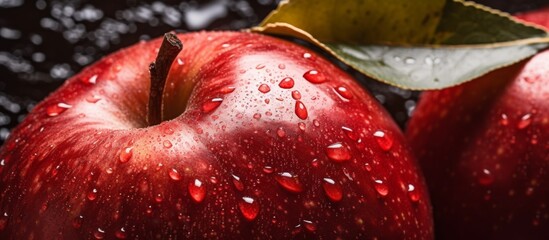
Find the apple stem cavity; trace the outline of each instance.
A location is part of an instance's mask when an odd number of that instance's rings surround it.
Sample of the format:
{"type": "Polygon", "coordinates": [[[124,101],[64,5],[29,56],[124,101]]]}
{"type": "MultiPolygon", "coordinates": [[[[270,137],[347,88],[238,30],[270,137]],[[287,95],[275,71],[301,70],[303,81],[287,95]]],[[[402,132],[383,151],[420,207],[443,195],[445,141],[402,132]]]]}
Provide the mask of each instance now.
{"type": "Polygon", "coordinates": [[[150,64],[149,69],[151,82],[150,87],[148,109],[147,122],[149,126],[157,125],[163,120],[163,94],[167,77],[172,64],[179,53],[182,50],[183,44],[173,32],[164,33],[164,37],[156,58],[155,61],[150,64]]]}

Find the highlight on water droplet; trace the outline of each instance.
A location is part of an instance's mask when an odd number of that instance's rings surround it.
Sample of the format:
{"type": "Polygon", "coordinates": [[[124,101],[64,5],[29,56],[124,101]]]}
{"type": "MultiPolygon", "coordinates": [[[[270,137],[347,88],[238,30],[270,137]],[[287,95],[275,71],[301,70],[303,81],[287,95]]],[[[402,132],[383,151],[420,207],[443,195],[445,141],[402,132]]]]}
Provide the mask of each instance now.
{"type": "Polygon", "coordinates": [[[532,114],[528,113],[528,114],[523,115],[517,124],[517,128],[520,129],[524,129],[528,127],[531,124],[532,120],[532,114]]]}
{"type": "Polygon", "coordinates": [[[311,71],[307,71],[303,76],[306,80],[312,83],[316,84],[326,82],[327,80],[325,76],[316,70],[309,70],[311,71]]]}
{"type": "Polygon", "coordinates": [[[289,89],[293,87],[294,87],[295,82],[294,82],[293,78],[289,77],[285,77],[284,80],[283,78],[279,84],[279,87],[285,89],[289,89]]]}
{"type": "Polygon", "coordinates": [[[309,59],[313,56],[309,53],[307,52],[306,51],[303,55],[304,58],[309,59]]]}
{"type": "Polygon", "coordinates": [[[119,160],[121,163],[125,163],[129,161],[132,158],[133,154],[133,147],[127,147],[122,150],[121,151],[119,155],[119,160]]]}
{"type": "Polygon", "coordinates": [[[485,168],[479,173],[478,178],[479,185],[488,186],[492,184],[494,180],[494,176],[492,175],[491,171],[485,168]]]}
{"type": "Polygon", "coordinates": [[[96,74],[93,75],[87,79],[84,79],[84,82],[91,85],[95,85],[97,82],[98,75],[96,74]]]}
{"type": "Polygon", "coordinates": [[[343,131],[347,136],[348,137],[352,140],[356,140],[355,141],[358,139],[358,135],[349,127],[343,126],[341,128],[343,131]]]}
{"type": "Polygon", "coordinates": [[[376,138],[376,140],[378,144],[382,150],[386,151],[390,150],[393,144],[393,139],[384,132],[380,130],[378,130],[373,134],[376,138]]]}
{"type": "Polygon", "coordinates": [[[195,180],[189,183],[188,188],[189,193],[191,197],[195,202],[199,203],[203,201],[205,197],[206,193],[206,189],[201,180],[195,179],[195,180]]]}
{"type": "Polygon", "coordinates": [[[258,89],[260,92],[264,93],[268,93],[270,91],[270,87],[266,84],[261,84],[258,89]]]}
{"type": "Polygon", "coordinates": [[[509,123],[508,117],[504,112],[502,115],[501,113],[501,117],[500,121],[499,121],[502,126],[507,126],[509,123]]]}
{"type": "Polygon", "coordinates": [[[172,168],[173,169],[169,170],[168,174],[170,178],[171,179],[175,181],[177,181],[181,180],[181,175],[177,170],[172,168]]]}
{"type": "Polygon", "coordinates": [[[278,173],[275,177],[275,179],[284,189],[293,193],[299,193],[303,191],[303,187],[296,176],[288,172],[280,172],[282,173],[278,173]]]}
{"type": "Polygon", "coordinates": [[[125,239],[127,238],[127,234],[125,228],[123,227],[119,229],[115,232],[115,237],[119,239],[125,239]]]}
{"type": "Polygon", "coordinates": [[[384,197],[384,196],[388,195],[389,191],[389,189],[387,185],[381,180],[377,179],[379,180],[374,180],[375,183],[374,186],[375,189],[378,194],[384,197]]]}
{"type": "Polygon", "coordinates": [[[418,192],[413,184],[408,184],[407,189],[408,195],[411,201],[414,202],[418,202],[420,198],[419,192],[418,192]]]}
{"type": "Polygon", "coordinates": [[[181,66],[184,65],[184,61],[180,58],[177,58],[177,64],[181,66]]]}
{"type": "Polygon", "coordinates": [[[96,103],[101,100],[101,97],[93,94],[88,96],[87,96],[85,100],[90,103],[96,103]]]}
{"type": "Polygon", "coordinates": [[[57,116],[69,109],[73,107],[72,106],[68,104],[61,102],[56,104],[48,106],[46,109],[46,112],[49,117],[52,117],[57,116]]]}
{"type": "Polygon", "coordinates": [[[282,127],[278,127],[276,131],[277,136],[281,138],[285,137],[286,136],[286,132],[285,131],[282,127]]]}
{"type": "Polygon", "coordinates": [[[97,228],[94,232],[94,237],[97,239],[104,239],[105,235],[105,231],[101,228],[97,228]]]}
{"type": "Polygon", "coordinates": [[[232,86],[224,86],[224,87],[220,89],[220,93],[221,93],[225,94],[234,92],[236,88],[232,86]]]}
{"type": "Polygon", "coordinates": [[[244,217],[246,220],[250,221],[254,220],[257,216],[260,210],[260,208],[259,204],[254,198],[250,197],[242,197],[242,198],[239,202],[238,206],[241,213],[244,217]]]}
{"type": "Polygon", "coordinates": [[[310,232],[315,232],[317,229],[316,224],[309,220],[303,220],[303,225],[306,230],[310,232]]]}
{"type": "Polygon", "coordinates": [[[303,120],[307,119],[308,115],[308,112],[304,104],[300,101],[296,101],[295,106],[295,113],[299,118],[303,120]]]}
{"type": "Polygon", "coordinates": [[[232,177],[233,179],[232,180],[233,184],[238,191],[243,191],[244,189],[244,185],[241,181],[240,177],[237,176],[233,174],[232,177]]]}
{"type": "Polygon", "coordinates": [[[263,171],[264,173],[269,174],[273,173],[274,170],[273,167],[269,166],[264,166],[263,171]]]}
{"type": "Polygon", "coordinates": [[[330,159],[336,162],[341,162],[346,161],[351,159],[351,154],[349,150],[343,143],[339,142],[329,145],[326,149],[326,153],[329,159],[330,159]]]}
{"type": "Polygon", "coordinates": [[[171,141],[167,140],[164,140],[163,143],[164,148],[171,148],[172,146],[172,145],[171,141]]]}
{"type": "Polygon", "coordinates": [[[208,113],[214,110],[219,107],[223,100],[222,98],[214,98],[206,102],[202,105],[202,110],[204,113],[208,113]]]}
{"type": "Polygon", "coordinates": [[[297,90],[293,90],[291,94],[292,94],[292,98],[295,100],[300,100],[301,98],[301,93],[297,90]]]}
{"type": "Polygon", "coordinates": [[[351,100],[353,98],[353,94],[347,89],[348,88],[344,86],[340,86],[336,88],[335,89],[336,93],[344,100],[351,100]]]}
{"type": "Polygon", "coordinates": [[[343,194],[342,187],[332,179],[330,178],[323,178],[323,181],[322,186],[326,195],[331,201],[336,202],[341,201],[343,196],[343,194]]]}

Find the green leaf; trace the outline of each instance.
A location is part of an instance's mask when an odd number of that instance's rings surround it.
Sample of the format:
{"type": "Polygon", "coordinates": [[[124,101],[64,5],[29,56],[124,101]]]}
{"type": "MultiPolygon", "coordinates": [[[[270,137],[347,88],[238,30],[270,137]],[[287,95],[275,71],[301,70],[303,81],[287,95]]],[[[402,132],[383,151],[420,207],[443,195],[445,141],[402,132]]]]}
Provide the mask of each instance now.
{"type": "Polygon", "coordinates": [[[508,15],[470,2],[437,0],[392,0],[383,1],[373,0],[350,1],[328,0],[319,1],[307,0],[292,0],[282,2],[254,31],[296,37],[314,43],[344,62],[361,72],[380,81],[403,88],[420,90],[445,88],[465,82],[495,69],[509,65],[533,55],[538,51],[549,46],[549,32],[515,21],[508,15]]]}

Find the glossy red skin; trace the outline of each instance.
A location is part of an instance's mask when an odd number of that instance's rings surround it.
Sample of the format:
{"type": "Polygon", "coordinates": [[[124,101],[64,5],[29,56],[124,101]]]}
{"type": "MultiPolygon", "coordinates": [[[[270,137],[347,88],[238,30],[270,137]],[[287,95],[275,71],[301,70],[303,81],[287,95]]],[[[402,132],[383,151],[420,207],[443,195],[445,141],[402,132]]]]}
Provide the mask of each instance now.
{"type": "Polygon", "coordinates": [[[407,129],[406,135],[416,153],[426,177],[432,199],[436,230],[436,237],[440,239],[549,239],[549,211],[547,207],[549,196],[549,51],[545,51],[529,60],[498,70],[476,80],[454,87],[438,91],[428,91],[423,93],[407,129]],[[529,120],[521,120],[526,114],[531,114],[529,120]]]}
{"type": "Polygon", "coordinates": [[[185,47],[179,57],[183,64],[173,63],[165,94],[165,114],[175,118],[145,129],[146,102],[148,95],[148,65],[154,59],[160,40],[141,43],[107,57],[78,74],[36,107],[11,136],[0,152],[5,165],[1,167],[0,212],[6,213],[1,239],[115,238],[117,231],[123,227],[129,239],[205,238],[222,239],[281,239],[300,238],[337,239],[432,239],[432,221],[428,197],[423,179],[401,132],[380,105],[348,75],[308,49],[275,38],[247,33],[226,32],[179,34],[185,47]],[[345,143],[352,157],[349,161],[337,163],[327,158],[326,147],[337,142],[345,143]],[[274,178],[280,172],[289,172],[297,176],[304,189],[301,193],[288,192],[274,178]],[[239,208],[239,201],[247,195],[259,203],[260,209],[256,218],[250,221],[245,219],[239,208]],[[321,184],[327,176],[342,186],[343,198],[338,202],[330,201],[321,184]],[[190,198],[187,186],[196,179],[201,180],[207,190],[203,202],[196,203],[190,198]],[[296,101],[290,94],[295,90],[300,91],[308,113],[306,120],[299,119],[294,110],[296,101]],[[376,130],[385,131],[394,141],[389,151],[382,150],[373,135],[376,130]],[[318,69],[329,80],[324,83],[314,84],[304,79],[303,74],[312,69],[318,69]],[[71,108],[54,117],[47,116],[45,109],[60,102],[71,104],[71,108]],[[219,107],[207,113],[202,110],[203,104],[218,96],[224,99],[219,107]],[[282,89],[277,85],[284,77],[291,77],[296,81],[293,89],[282,89]],[[119,153],[128,146],[133,147],[131,159],[124,163],[119,162],[119,153]],[[389,189],[387,196],[380,196],[374,186],[379,178],[389,189]],[[346,86],[353,98],[347,100],[339,96],[333,88],[346,86]],[[407,188],[408,184],[414,185],[420,201],[411,201],[407,188]],[[168,174],[174,168],[182,175],[179,181],[172,180],[168,174]],[[234,184],[232,175],[238,176],[244,187],[241,192],[234,184]],[[96,103],[85,101],[93,93],[103,98],[96,103]],[[268,84],[271,90],[265,94],[258,90],[260,84],[268,84]],[[83,83],[97,73],[97,84],[83,83]],[[346,135],[343,126],[353,129],[353,139],[346,135]],[[227,86],[236,87],[232,93],[222,93],[227,86]],[[192,90],[185,110],[185,92],[192,90]],[[74,227],[74,221],[82,215],[81,226],[74,227]],[[266,165],[273,168],[272,174],[263,170],[266,165]],[[87,197],[96,188],[95,199],[87,197]],[[305,123],[304,131],[299,128],[299,123],[305,123]]]}

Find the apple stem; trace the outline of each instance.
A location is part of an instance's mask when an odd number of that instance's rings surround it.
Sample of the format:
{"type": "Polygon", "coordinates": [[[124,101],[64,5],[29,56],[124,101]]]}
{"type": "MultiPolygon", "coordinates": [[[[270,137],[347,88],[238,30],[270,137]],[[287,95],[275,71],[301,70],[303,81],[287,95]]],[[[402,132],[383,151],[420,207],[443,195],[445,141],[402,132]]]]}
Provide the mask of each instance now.
{"type": "Polygon", "coordinates": [[[179,53],[182,49],[183,45],[174,33],[170,32],[164,34],[164,38],[161,45],[155,61],[150,64],[149,69],[151,82],[150,86],[147,121],[149,126],[156,125],[162,121],[163,117],[163,94],[167,77],[172,64],[179,53]]]}

